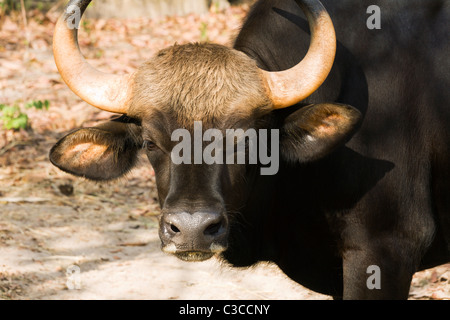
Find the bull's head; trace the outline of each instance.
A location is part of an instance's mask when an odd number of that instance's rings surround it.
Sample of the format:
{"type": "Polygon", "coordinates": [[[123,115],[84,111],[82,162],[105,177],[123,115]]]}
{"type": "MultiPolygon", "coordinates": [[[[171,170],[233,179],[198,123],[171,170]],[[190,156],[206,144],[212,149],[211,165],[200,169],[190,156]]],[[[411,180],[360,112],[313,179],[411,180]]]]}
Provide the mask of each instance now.
{"type": "MultiPolygon", "coordinates": [[[[235,49],[207,43],[178,45],[162,50],[145,63],[134,74],[121,76],[102,73],[87,63],[80,52],[76,28],[70,28],[67,21],[72,13],[66,12],[58,21],[54,36],[54,55],[59,72],[69,87],[84,100],[97,108],[125,115],[117,119],[92,128],[80,129],[61,139],[51,150],[50,161],[64,171],[93,180],[111,180],[122,176],[133,167],[139,151],[144,149],[155,171],[160,204],[162,211],[160,222],[160,236],[163,250],[186,260],[203,260],[227,249],[227,241],[233,212],[239,211],[246,203],[248,186],[255,177],[248,164],[174,162],[170,154],[177,143],[170,138],[176,129],[182,128],[192,133],[195,121],[201,121],[203,131],[214,128],[224,133],[226,129],[279,128],[281,133],[281,155],[288,161],[311,161],[328,153],[351,136],[360,119],[359,112],[348,106],[332,104],[309,105],[283,117],[282,123],[273,120],[272,111],[294,105],[312,94],[324,81],[332,67],[336,49],[335,33],[331,20],[318,0],[298,1],[309,21],[312,36],[309,50],[304,59],[291,69],[279,72],[269,72],[258,68],[254,60],[235,49]]],[[[77,6],[83,14],[90,0],[71,0],[68,6],[77,6]]]]}

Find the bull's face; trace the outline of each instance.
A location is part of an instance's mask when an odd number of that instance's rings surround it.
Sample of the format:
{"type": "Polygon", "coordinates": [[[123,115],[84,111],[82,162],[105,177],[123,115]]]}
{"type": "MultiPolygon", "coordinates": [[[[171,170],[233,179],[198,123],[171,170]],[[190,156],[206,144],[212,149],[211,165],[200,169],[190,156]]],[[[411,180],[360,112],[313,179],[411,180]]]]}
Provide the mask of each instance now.
{"type": "MultiPolygon", "coordinates": [[[[54,146],[49,160],[64,171],[94,180],[110,180],[120,177],[132,168],[140,151],[144,150],[155,171],[160,204],[162,211],[159,230],[163,251],[174,254],[181,259],[191,261],[204,260],[227,249],[227,240],[234,214],[245,206],[248,191],[260,173],[261,161],[246,154],[244,162],[236,161],[235,145],[239,146],[238,140],[227,141],[229,130],[237,129],[256,132],[256,140],[264,138],[258,134],[259,129],[277,129],[276,134],[263,135],[267,146],[272,146],[271,159],[278,163],[278,155],[288,161],[311,161],[328,153],[348,139],[354,131],[360,119],[359,112],[348,106],[333,104],[310,105],[291,112],[286,112],[274,121],[274,109],[287,107],[302,100],[322,83],[332,65],[335,47],[332,25],[318,2],[306,1],[305,9],[314,33],[322,38],[313,42],[307,57],[297,66],[285,72],[271,73],[259,69],[254,61],[241,52],[222,46],[210,44],[197,44],[177,45],[161,51],[130,76],[121,77],[102,74],[86,64],[77,49],[76,31],[68,29],[63,17],[59,22],[55,34],[55,58],[61,74],[70,87],[81,97],[97,107],[126,115],[93,128],[84,128],[67,135],[54,146]],[[308,79],[307,83],[297,80],[308,79]]],[[[82,3],[82,13],[89,1],[71,1],[76,4],[82,3]]],[[[248,141],[240,146],[249,151],[248,141]]]]}
{"type": "Polygon", "coordinates": [[[229,218],[227,213],[234,210],[239,201],[233,195],[243,181],[240,177],[245,176],[245,165],[238,166],[224,162],[225,150],[216,149],[213,154],[218,161],[210,161],[204,159],[205,151],[211,143],[202,138],[209,128],[221,134],[232,128],[246,129],[255,126],[255,110],[260,110],[259,113],[268,112],[270,103],[267,99],[255,64],[246,55],[225,47],[209,44],[190,44],[181,46],[175,46],[161,51],[138,70],[135,76],[135,81],[140,87],[135,88],[127,116],[138,119],[141,124],[139,134],[146,153],[155,171],[160,202],[162,210],[160,222],[160,235],[163,251],[174,254],[183,260],[202,260],[226,249],[229,226],[229,218]],[[238,87],[246,87],[239,92],[238,87]]]}

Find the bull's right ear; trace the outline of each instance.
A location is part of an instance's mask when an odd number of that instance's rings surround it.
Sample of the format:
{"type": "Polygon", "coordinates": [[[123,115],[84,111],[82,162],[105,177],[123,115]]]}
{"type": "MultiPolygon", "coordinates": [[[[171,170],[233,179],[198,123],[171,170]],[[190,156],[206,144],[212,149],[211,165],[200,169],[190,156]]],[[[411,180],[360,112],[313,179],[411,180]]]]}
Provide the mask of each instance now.
{"type": "Polygon", "coordinates": [[[136,125],[113,120],[91,128],[83,128],[69,134],[56,143],[50,152],[50,160],[55,166],[68,173],[78,176],[97,181],[112,180],[120,177],[132,169],[137,159],[137,153],[141,147],[136,134],[132,134],[131,130],[136,130],[136,125]]]}

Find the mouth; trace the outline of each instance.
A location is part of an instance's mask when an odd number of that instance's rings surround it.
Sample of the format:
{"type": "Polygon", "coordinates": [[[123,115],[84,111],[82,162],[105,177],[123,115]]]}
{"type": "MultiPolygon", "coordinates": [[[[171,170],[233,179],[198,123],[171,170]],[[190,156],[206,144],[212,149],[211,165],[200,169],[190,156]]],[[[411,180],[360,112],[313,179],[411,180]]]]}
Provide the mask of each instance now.
{"type": "Polygon", "coordinates": [[[197,250],[193,249],[187,250],[180,250],[173,243],[162,247],[162,251],[166,253],[171,254],[183,261],[192,262],[198,262],[207,260],[213,257],[214,255],[219,254],[225,250],[226,250],[226,247],[221,245],[216,244],[212,244],[207,250],[197,250]]]}
{"type": "Polygon", "coordinates": [[[189,262],[198,262],[207,260],[214,256],[215,254],[216,253],[212,252],[192,251],[188,251],[184,252],[178,252],[174,253],[175,256],[181,260],[189,262]]]}

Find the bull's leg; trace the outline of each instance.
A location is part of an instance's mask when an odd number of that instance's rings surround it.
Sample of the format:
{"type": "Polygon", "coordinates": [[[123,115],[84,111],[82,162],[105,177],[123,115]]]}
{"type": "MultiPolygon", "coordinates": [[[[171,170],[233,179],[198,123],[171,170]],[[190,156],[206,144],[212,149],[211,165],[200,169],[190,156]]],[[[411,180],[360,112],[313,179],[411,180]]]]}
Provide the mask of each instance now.
{"type": "Polygon", "coordinates": [[[411,257],[406,256],[405,253],[394,252],[392,247],[387,246],[370,250],[361,248],[349,250],[345,253],[343,261],[344,288],[343,299],[407,299],[410,287],[411,280],[415,270],[411,257]]]}

